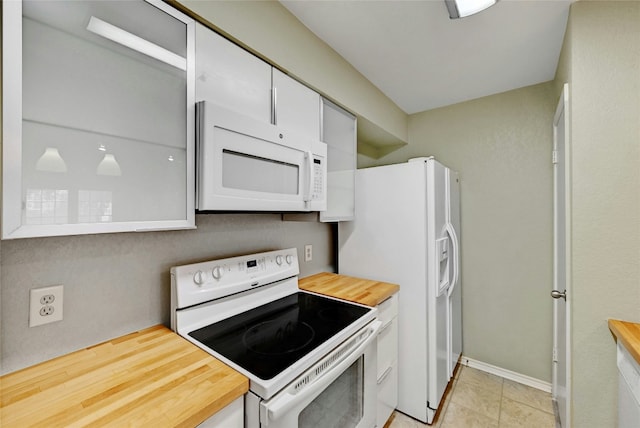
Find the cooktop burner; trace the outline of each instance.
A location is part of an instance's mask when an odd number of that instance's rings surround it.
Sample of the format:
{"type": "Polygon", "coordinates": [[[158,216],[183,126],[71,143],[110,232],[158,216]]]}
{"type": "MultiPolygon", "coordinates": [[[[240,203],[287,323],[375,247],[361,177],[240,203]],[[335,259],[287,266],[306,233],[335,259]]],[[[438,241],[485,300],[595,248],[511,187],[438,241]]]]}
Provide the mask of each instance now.
{"type": "Polygon", "coordinates": [[[194,331],[188,335],[261,379],[267,380],[271,379],[321,344],[372,309],[304,292],[298,292],[194,331]]]}
{"type": "Polygon", "coordinates": [[[270,320],[258,324],[248,329],[243,336],[243,345],[250,351],[258,354],[271,355],[282,355],[302,349],[310,343],[315,336],[315,331],[310,325],[304,322],[290,321],[283,325],[282,320],[270,320]]]}

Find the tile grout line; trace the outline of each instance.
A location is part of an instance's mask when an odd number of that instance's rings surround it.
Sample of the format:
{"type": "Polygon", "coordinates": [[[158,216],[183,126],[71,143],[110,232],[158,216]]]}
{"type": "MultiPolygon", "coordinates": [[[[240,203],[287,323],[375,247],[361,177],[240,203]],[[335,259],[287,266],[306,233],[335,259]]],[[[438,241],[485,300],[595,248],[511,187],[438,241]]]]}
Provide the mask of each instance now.
{"type": "Polygon", "coordinates": [[[502,378],[501,382],[500,403],[498,415],[498,423],[497,428],[501,427],[500,426],[500,422],[502,413],[503,404],[504,390],[504,378],[502,378]]]}
{"type": "MultiPolygon", "coordinates": [[[[536,401],[534,405],[532,401],[525,401],[524,399],[515,397],[505,397],[509,400],[519,404],[524,405],[534,410],[539,411],[545,413],[554,415],[553,408],[553,402],[552,405],[552,412],[545,410],[544,405],[542,405],[536,401]]],[[[508,380],[509,381],[525,387],[532,388],[527,385],[521,384],[514,381],[508,380]]],[[[552,401],[550,397],[548,399],[552,401]]]]}
{"type": "Polygon", "coordinates": [[[519,404],[527,407],[536,411],[551,415],[554,415],[554,413],[549,412],[536,406],[530,404],[526,402],[507,397],[505,398],[509,399],[509,400],[519,404]]]}

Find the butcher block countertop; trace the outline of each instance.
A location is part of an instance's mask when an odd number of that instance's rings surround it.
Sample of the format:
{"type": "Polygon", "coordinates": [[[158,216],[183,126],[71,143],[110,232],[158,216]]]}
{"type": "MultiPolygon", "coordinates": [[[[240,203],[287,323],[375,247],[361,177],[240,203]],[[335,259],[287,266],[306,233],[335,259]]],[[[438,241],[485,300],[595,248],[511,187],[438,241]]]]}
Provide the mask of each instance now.
{"type": "Polygon", "coordinates": [[[163,326],[155,326],[0,377],[1,397],[0,424],[3,428],[34,426],[127,426],[194,427],[248,391],[248,379],[163,326]]]}
{"type": "Polygon", "coordinates": [[[323,272],[307,277],[299,279],[299,288],[305,290],[362,304],[374,307],[381,303],[389,297],[399,291],[399,286],[395,284],[359,278],[338,274],[323,272]]]}
{"type": "Polygon", "coordinates": [[[618,320],[609,319],[608,324],[610,331],[616,336],[617,340],[622,342],[622,343],[638,364],[640,364],[640,324],[618,320]]]}

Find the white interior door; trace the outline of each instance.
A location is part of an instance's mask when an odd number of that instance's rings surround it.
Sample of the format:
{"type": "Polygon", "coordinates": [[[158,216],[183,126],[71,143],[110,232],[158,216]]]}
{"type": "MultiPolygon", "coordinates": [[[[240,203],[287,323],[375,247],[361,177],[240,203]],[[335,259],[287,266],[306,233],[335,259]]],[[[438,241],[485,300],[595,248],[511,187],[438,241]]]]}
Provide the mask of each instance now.
{"type": "Polygon", "coordinates": [[[570,415],[571,377],[570,362],[570,304],[571,300],[570,285],[569,253],[570,249],[570,225],[568,221],[570,208],[568,193],[569,168],[567,143],[569,136],[568,105],[568,85],[565,83],[559,102],[553,124],[554,136],[553,160],[554,164],[554,282],[551,294],[554,299],[553,304],[553,322],[554,336],[552,367],[552,392],[562,427],[571,427],[570,415]]]}

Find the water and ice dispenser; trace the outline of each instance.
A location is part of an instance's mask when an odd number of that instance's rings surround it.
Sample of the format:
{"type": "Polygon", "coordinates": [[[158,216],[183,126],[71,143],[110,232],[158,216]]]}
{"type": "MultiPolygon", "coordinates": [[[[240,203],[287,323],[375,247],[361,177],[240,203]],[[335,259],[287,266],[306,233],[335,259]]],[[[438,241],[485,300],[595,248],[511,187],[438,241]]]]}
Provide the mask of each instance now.
{"type": "Polygon", "coordinates": [[[447,236],[436,240],[436,246],[438,265],[438,295],[440,295],[448,289],[450,281],[450,238],[447,236]]]}

